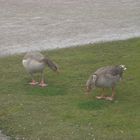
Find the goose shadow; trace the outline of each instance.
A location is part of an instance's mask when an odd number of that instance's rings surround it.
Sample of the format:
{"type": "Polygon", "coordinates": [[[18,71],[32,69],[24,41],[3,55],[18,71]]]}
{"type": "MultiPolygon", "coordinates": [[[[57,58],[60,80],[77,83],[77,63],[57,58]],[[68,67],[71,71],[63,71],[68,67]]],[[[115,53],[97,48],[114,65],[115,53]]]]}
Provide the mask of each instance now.
{"type": "Polygon", "coordinates": [[[99,110],[103,109],[107,107],[111,104],[112,104],[113,101],[111,102],[103,100],[99,100],[95,99],[96,100],[85,101],[81,101],[78,103],[78,107],[81,109],[88,110],[99,110]]]}

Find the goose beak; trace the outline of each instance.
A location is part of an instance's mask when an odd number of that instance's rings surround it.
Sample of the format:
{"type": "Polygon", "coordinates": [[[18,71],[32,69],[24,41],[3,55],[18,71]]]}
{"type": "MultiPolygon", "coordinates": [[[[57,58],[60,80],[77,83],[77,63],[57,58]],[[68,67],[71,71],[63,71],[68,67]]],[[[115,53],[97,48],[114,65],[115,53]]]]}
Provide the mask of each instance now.
{"type": "Polygon", "coordinates": [[[91,90],[89,87],[86,87],[86,93],[84,94],[89,94],[91,90]]]}
{"type": "Polygon", "coordinates": [[[58,68],[56,71],[57,74],[60,74],[60,70],[58,68]]]}

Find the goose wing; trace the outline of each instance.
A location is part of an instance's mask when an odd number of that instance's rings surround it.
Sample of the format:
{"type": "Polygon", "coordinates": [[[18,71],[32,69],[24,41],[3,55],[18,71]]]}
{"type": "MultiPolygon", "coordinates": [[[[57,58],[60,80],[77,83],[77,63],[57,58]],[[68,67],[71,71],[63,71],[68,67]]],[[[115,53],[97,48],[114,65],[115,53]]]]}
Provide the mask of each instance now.
{"type": "Polygon", "coordinates": [[[36,61],[40,61],[45,58],[40,52],[30,52],[26,54],[23,59],[25,60],[26,59],[31,59],[36,61]]]}
{"type": "Polygon", "coordinates": [[[103,77],[107,79],[113,79],[111,80],[116,79],[117,79],[121,78],[122,74],[122,70],[117,66],[106,66],[108,67],[103,67],[97,70],[95,73],[98,77],[103,77]]]}
{"type": "Polygon", "coordinates": [[[116,66],[106,66],[108,67],[103,67],[99,69],[95,72],[95,74],[100,75],[104,75],[108,74],[112,76],[115,76],[123,74],[122,73],[122,69],[121,71],[120,67],[116,66]]]}

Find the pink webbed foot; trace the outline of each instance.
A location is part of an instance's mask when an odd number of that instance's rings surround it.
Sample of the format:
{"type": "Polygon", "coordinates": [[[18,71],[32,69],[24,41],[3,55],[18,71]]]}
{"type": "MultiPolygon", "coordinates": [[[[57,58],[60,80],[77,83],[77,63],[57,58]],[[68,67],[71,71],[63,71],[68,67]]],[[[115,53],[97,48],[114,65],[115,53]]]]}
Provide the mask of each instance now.
{"type": "Polygon", "coordinates": [[[96,99],[105,99],[107,97],[103,96],[96,96],[96,99]]]}
{"type": "Polygon", "coordinates": [[[48,84],[47,84],[43,81],[41,81],[39,85],[39,86],[44,87],[48,86],[48,84]]]}
{"type": "Polygon", "coordinates": [[[34,86],[38,84],[39,83],[34,80],[31,80],[33,81],[29,83],[29,84],[34,86]]]}
{"type": "Polygon", "coordinates": [[[112,97],[106,97],[105,100],[112,101],[115,99],[112,97]]]}

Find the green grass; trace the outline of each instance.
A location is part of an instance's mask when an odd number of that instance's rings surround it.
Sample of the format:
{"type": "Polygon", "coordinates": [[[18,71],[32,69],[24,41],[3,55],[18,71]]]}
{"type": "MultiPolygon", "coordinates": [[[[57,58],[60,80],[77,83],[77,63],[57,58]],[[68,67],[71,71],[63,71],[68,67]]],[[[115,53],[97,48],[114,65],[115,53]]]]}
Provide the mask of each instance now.
{"type": "MultiPolygon", "coordinates": [[[[58,75],[54,73],[48,68],[46,69],[45,74],[49,85],[47,88],[33,87],[27,84],[30,80],[29,76],[25,71],[21,63],[23,55],[18,55],[0,58],[0,127],[4,132],[5,134],[10,135],[13,139],[26,140],[140,140],[140,96],[139,92],[140,74],[140,38],[135,38],[124,41],[116,41],[83,46],[72,48],[62,49],[45,52],[43,53],[53,59],[60,67],[60,74],[58,75]],[[117,92],[115,101],[111,102],[107,101],[99,101],[95,99],[95,96],[101,93],[99,89],[94,90],[90,96],[85,96],[85,83],[88,78],[97,68],[108,65],[115,65],[117,64],[125,64],[128,68],[124,75],[124,80],[116,88],[116,92],[117,92]]],[[[109,96],[112,90],[107,90],[109,96]]]]}

